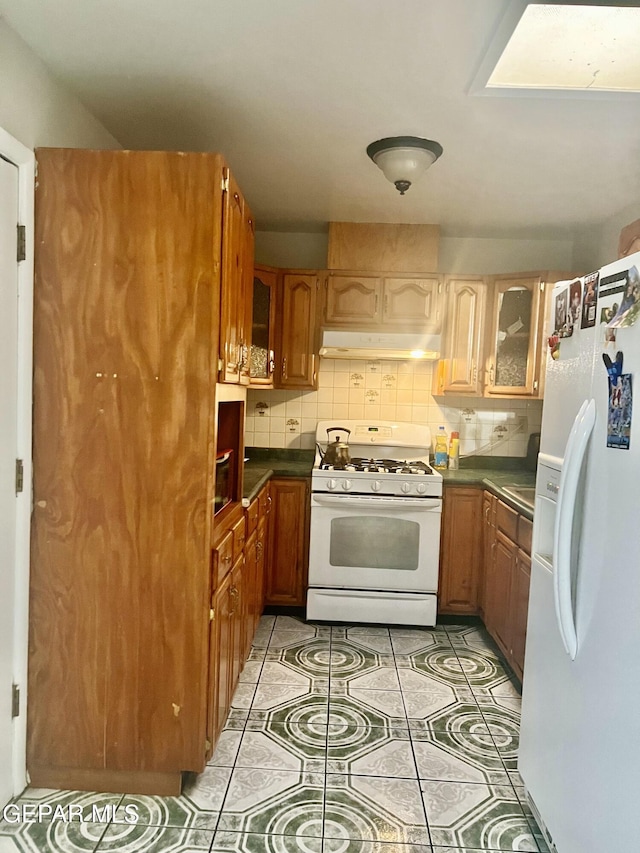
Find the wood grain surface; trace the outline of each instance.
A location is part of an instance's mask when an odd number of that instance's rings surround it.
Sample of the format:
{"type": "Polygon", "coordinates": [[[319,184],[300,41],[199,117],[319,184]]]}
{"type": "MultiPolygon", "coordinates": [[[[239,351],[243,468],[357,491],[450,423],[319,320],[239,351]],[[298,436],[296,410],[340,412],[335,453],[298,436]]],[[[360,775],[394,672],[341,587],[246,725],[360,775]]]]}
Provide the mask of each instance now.
{"type": "Polygon", "coordinates": [[[329,222],[328,269],[348,270],[427,273],[438,271],[438,253],[440,230],[439,225],[341,222],[329,222]]]}
{"type": "Polygon", "coordinates": [[[220,269],[220,160],[216,155],[171,153],[40,149],[37,153],[35,314],[34,323],[34,500],[31,583],[29,764],[35,767],[126,770],[151,773],[201,769],[204,757],[209,600],[214,404],[220,269]]]}

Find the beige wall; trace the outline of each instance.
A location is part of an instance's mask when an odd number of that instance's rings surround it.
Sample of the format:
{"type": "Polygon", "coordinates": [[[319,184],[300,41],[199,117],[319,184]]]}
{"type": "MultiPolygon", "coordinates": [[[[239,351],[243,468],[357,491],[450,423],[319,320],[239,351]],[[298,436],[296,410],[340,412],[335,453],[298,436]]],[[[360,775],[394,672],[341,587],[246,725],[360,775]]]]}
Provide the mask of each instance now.
{"type": "Polygon", "coordinates": [[[46,66],[14,32],[0,18],[0,127],[28,148],[48,147],[120,148],[119,142],[84,107],[77,98],[56,81],[46,66]]]}

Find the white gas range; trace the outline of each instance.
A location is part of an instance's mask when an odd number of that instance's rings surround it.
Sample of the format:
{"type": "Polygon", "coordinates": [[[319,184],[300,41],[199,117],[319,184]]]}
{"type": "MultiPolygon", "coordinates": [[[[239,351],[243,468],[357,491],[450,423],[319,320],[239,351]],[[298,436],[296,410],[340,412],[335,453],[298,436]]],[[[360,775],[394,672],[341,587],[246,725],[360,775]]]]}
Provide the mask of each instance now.
{"type": "Polygon", "coordinates": [[[433,626],[436,620],[442,493],[442,475],[428,464],[432,436],[428,427],[409,423],[352,421],[346,420],[339,423],[322,421],[317,424],[316,437],[319,446],[312,474],[310,558],[307,618],[319,620],[433,626]],[[327,465],[323,457],[328,440],[327,429],[331,429],[330,440],[348,441],[350,462],[337,466],[327,465]]]}

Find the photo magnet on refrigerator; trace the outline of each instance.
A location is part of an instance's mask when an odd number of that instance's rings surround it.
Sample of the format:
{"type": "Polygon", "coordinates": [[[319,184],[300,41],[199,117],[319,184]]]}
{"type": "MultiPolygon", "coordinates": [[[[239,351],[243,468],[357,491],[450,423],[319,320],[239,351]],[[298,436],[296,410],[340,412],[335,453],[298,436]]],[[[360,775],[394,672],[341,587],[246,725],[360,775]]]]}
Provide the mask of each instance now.
{"type": "Polygon", "coordinates": [[[599,272],[594,272],[584,277],[584,289],[582,305],[581,329],[594,327],[596,323],[596,313],[598,289],[599,272]]]}
{"type": "Polygon", "coordinates": [[[612,361],[608,354],[603,353],[603,359],[608,375],[609,394],[608,399],[607,437],[607,447],[619,449],[629,449],[632,412],[632,374],[622,374],[623,360],[623,352],[617,351],[615,361],[612,361]]]}

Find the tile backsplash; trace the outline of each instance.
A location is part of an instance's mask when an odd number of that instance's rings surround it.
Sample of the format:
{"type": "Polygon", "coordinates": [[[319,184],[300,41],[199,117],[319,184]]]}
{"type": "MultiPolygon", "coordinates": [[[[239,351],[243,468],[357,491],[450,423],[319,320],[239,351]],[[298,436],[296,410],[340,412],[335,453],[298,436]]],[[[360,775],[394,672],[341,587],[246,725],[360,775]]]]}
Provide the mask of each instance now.
{"type": "Polygon", "coordinates": [[[442,423],[449,434],[453,430],[460,431],[460,455],[526,456],[528,434],[540,430],[542,401],[508,400],[461,397],[433,397],[431,393],[434,362],[366,361],[321,359],[318,391],[290,391],[250,389],[247,395],[245,437],[246,446],[269,447],[313,448],[317,420],[332,420],[339,426],[341,419],[356,419],[417,422],[430,425],[433,435],[442,423]]]}

